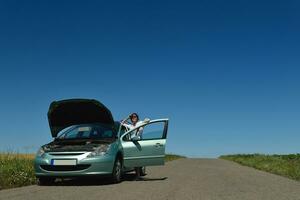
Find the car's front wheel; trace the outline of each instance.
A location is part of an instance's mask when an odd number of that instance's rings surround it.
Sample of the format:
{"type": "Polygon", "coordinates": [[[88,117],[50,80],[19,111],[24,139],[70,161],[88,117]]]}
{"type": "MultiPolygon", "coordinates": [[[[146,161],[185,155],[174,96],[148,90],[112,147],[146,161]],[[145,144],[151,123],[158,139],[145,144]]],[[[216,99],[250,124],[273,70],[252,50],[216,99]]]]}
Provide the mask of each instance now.
{"type": "Polygon", "coordinates": [[[113,183],[117,183],[121,182],[122,174],[122,162],[120,158],[118,157],[115,161],[112,174],[112,179],[113,183]]]}
{"type": "Polygon", "coordinates": [[[55,182],[55,178],[49,177],[39,177],[38,180],[38,185],[42,185],[40,186],[47,185],[51,185],[55,182]]]}

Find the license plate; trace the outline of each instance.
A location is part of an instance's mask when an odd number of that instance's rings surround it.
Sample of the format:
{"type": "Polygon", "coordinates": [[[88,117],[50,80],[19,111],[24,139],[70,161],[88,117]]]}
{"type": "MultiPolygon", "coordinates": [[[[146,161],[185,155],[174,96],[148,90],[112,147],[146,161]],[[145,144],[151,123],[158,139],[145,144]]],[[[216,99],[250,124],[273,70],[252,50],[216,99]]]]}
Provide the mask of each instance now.
{"type": "Polygon", "coordinates": [[[52,161],[51,159],[51,165],[57,165],[55,166],[64,165],[76,165],[77,164],[77,160],[73,159],[74,160],[57,160],[53,159],[52,161]]]}

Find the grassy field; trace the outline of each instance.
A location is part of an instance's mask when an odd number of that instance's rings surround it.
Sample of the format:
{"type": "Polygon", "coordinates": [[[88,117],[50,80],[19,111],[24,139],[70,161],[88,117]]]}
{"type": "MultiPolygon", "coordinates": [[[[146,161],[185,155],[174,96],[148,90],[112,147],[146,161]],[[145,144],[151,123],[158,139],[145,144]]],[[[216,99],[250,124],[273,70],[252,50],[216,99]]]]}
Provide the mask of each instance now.
{"type": "Polygon", "coordinates": [[[3,154],[0,154],[0,189],[17,187],[34,184],[36,183],[36,180],[34,175],[33,164],[33,155],[18,154],[14,154],[7,153],[3,154]]]}
{"type": "Polygon", "coordinates": [[[239,154],[235,155],[229,155],[221,156],[220,158],[236,162],[242,165],[248,166],[257,169],[275,174],[287,177],[295,180],[300,181],[300,154],[280,155],[273,155],[253,154],[239,154]]]}
{"type": "MultiPolygon", "coordinates": [[[[0,189],[2,189],[18,187],[29,185],[36,184],[36,180],[34,175],[34,171],[33,164],[34,155],[30,154],[20,154],[6,153],[2,153],[4,154],[0,154],[0,189]]],[[[167,154],[169,155],[166,155],[166,161],[170,161],[182,158],[182,156],[175,155],[171,154],[167,154]]]]}

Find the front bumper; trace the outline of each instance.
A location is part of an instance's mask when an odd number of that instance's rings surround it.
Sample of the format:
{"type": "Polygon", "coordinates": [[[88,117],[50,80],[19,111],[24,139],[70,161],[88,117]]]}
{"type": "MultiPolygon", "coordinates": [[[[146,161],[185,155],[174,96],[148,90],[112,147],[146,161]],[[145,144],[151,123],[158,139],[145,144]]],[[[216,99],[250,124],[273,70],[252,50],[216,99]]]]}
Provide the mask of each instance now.
{"type": "Polygon", "coordinates": [[[89,158],[87,156],[91,152],[75,152],[69,153],[67,152],[51,154],[51,153],[45,153],[43,156],[35,158],[35,165],[34,163],[36,177],[50,176],[53,177],[75,177],[86,176],[103,175],[107,175],[111,174],[113,170],[114,160],[114,156],[108,154],[101,156],[97,156],[89,158]],[[55,159],[65,160],[72,159],[77,159],[77,165],[71,166],[54,166],[51,161],[55,159]]]}

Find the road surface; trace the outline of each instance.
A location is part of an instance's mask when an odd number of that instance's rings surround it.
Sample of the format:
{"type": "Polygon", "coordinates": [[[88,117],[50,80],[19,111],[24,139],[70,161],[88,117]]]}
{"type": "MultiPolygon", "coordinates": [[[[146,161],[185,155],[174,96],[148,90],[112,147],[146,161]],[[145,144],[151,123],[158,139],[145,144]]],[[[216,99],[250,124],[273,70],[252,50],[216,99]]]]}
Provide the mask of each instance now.
{"type": "Polygon", "coordinates": [[[175,161],[169,162],[164,166],[154,167],[149,167],[147,172],[148,174],[143,181],[133,181],[133,175],[128,175],[122,183],[114,185],[110,184],[107,180],[72,180],[58,183],[54,186],[38,186],[36,185],[0,191],[0,199],[25,200],[57,200],[61,199],[70,200],[74,200],[78,199],[83,200],[109,199],[118,200],[118,199],[131,200],[137,199],[142,200],[180,199],[205,200],[295,200],[300,199],[300,183],[286,178],[260,171],[247,167],[241,166],[235,163],[228,161],[216,159],[180,159],[175,161]]]}

